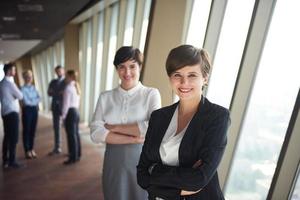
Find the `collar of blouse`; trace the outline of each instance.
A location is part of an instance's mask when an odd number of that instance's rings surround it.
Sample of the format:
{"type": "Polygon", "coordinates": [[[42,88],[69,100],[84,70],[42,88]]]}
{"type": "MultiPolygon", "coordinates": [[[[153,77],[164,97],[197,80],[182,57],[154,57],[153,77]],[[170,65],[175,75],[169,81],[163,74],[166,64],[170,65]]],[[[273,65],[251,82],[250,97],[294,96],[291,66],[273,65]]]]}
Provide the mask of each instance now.
{"type": "Polygon", "coordinates": [[[118,87],[118,91],[123,95],[127,95],[131,96],[142,87],[142,85],[140,81],[139,81],[137,85],[134,87],[128,90],[124,90],[121,86],[118,87]]]}

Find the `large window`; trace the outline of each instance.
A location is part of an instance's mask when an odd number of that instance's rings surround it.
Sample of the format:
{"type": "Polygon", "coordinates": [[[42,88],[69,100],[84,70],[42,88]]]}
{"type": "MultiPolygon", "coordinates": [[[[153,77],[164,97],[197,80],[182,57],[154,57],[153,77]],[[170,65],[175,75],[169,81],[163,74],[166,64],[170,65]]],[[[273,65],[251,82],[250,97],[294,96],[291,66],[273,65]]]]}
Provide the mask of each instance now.
{"type": "Polygon", "coordinates": [[[100,91],[101,79],[100,81],[102,65],[103,58],[103,54],[104,36],[104,12],[102,12],[98,14],[98,27],[97,46],[97,56],[96,60],[95,73],[93,76],[95,76],[95,80],[94,95],[94,102],[93,109],[96,105],[96,104],[100,91]]]}
{"type": "Polygon", "coordinates": [[[90,99],[91,87],[91,82],[85,80],[89,80],[91,76],[92,67],[92,56],[93,36],[93,28],[94,30],[92,19],[93,21],[93,17],[86,22],[86,58],[84,68],[84,73],[82,73],[82,77],[84,77],[81,81],[84,85],[84,97],[85,97],[83,102],[85,103],[83,104],[85,116],[84,118],[87,119],[89,118],[89,107],[90,107],[88,102],[90,102],[91,98],[90,99]]]}
{"type": "Polygon", "coordinates": [[[234,160],[226,189],[226,198],[230,200],[253,200],[259,200],[266,199],[270,186],[277,163],[279,154],[283,143],[293,108],[300,84],[299,73],[300,75],[300,61],[298,58],[298,44],[300,44],[300,29],[297,25],[300,17],[300,2],[292,0],[277,0],[277,1],[269,31],[264,48],[249,102],[246,115],[241,130],[239,142],[235,154],[234,160]]]}
{"type": "Polygon", "coordinates": [[[64,66],[64,42],[65,41],[61,40],[56,42],[51,46],[44,50],[38,54],[34,55],[32,58],[32,64],[35,83],[35,85],[41,96],[41,110],[45,111],[49,111],[50,109],[50,99],[48,96],[47,91],[49,82],[55,77],[54,69],[57,65],[61,65],[64,66]]]}
{"type": "Polygon", "coordinates": [[[113,87],[113,78],[115,71],[115,69],[113,65],[113,61],[116,50],[117,44],[117,34],[118,22],[118,18],[119,4],[114,4],[111,11],[112,12],[111,15],[110,30],[109,41],[108,58],[107,67],[106,82],[105,89],[108,90],[112,89],[113,87]]]}
{"type": "Polygon", "coordinates": [[[205,36],[208,20],[211,4],[212,0],[194,0],[193,5],[192,13],[189,25],[188,33],[186,43],[189,44],[193,45],[197,47],[202,47],[205,36]]]}
{"type": "Polygon", "coordinates": [[[219,41],[211,74],[207,95],[209,99],[213,102],[223,106],[229,108],[240,64],[245,44],[250,23],[254,5],[255,0],[228,0],[226,10],[219,41]]]}
{"type": "Polygon", "coordinates": [[[143,20],[141,30],[141,34],[140,39],[139,48],[143,53],[144,51],[144,50],[146,39],[148,27],[149,21],[150,10],[151,6],[152,0],[145,0],[145,7],[143,16],[143,20]]]}
{"type": "Polygon", "coordinates": [[[89,115],[89,107],[91,87],[91,82],[85,80],[89,80],[91,76],[92,60],[92,50],[93,27],[92,19],[93,18],[89,19],[83,23],[81,25],[79,33],[79,66],[80,80],[80,84],[82,89],[82,93],[81,104],[82,102],[81,110],[80,114],[82,119],[88,119],[89,115]]]}
{"type": "Polygon", "coordinates": [[[131,46],[132,44],[133,35],[134,23],[135,12],[136,1],[134,0],[128,0],[126,16],[125,27],[124,40],[123,45],[126,46],[131,46]]]}

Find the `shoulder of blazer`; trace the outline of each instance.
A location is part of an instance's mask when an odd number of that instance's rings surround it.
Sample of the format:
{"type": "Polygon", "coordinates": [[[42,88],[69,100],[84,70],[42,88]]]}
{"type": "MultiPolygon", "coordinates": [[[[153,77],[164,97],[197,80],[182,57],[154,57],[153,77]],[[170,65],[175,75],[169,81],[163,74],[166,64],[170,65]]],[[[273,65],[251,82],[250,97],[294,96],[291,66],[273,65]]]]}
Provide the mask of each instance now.
{"type": "MultiPolygon", "coordinates": [[[[216,117],[222,115],[220,116],[229,115],[229,111],[228,109],[217,104],[211,103],[207,98],[203,97],[204,102],[203,103],[203,109],[205,114],[209,114],[210,117],[216,117]]],[[[201,108],[200,109],[201,111],[201,108]]]]}
{"type": "Polygon", "coordinates": [[[197,111],[197,116],[198,120],[203,119],[201,120],[204,127],[210,127],[212,123],[213,124],[222,121],[227,121],[228,125],[230,124],[230,114],[228,109],[221,106],[217,104],[211,103],[208,99],[204,98],[204,102],[201,110],[201,106],[198,108],[200,108],[198,112],[197,111]]]}

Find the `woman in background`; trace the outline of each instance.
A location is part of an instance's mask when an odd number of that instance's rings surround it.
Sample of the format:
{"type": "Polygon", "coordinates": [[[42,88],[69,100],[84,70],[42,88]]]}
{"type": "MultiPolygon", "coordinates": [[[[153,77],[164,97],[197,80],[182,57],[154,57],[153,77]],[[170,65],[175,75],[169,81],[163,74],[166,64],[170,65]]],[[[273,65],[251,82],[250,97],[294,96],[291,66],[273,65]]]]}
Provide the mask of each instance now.
{"type": "Polygon", "coordinates": [[[23,72],[23,77],[25,84],[21,87],[21,91],[23,95],[22,106],[22,113],[23,135],[23,143],[25,154],[25,158],[28,159],[36,158],[37,156],[36,152],[34,150],[34,142],[38,117],[38,106],[40,99],[39,93],[38,92],[33,84],[33,75],[31,70],[26,70],[28,71],[23,72]]]}
{"type": "Polygon", "coordinates": [[[159,91],[154,88],[146,87],[139,82],[140,73],[142,66],[143,58],[141,52],[136,48],[125,46],[117,50],[114,60],[114,64],[121,82],[117,88],[107,91],[101,93],[98,100],[92,121],[90,125],[91,131],[91,138],[96,143],[106,143],[106,147],[104,159],[103,174],[103,191],[105,200],[142,200],[147,198],[147,194],[138,185],[136,179],[136,167],[140,155],[145,134],[148,127],[148,121],[152,112],[160,107],[161,103],[159,91]]]}
{"type": "Polygon", "coordinates": [[[81,145],[79,131],[79,111],[78,113],[80,98],[80,87],[78,82],[77,79],[78,73],[74,70],[68,70],[66,74],[66,79],[65,77],[66,85],[66,86],[63,93],[63,98],[62,117],[64,121],[67,138],[69,156],[68,160],[64,161],[64,164],[68,165],[76,162],[80,160],[81,154],[81,145]]]}
{"type": "Polygon", "coordinates": [[[171,50],[166,61],[166,69],[172,89],[179,96],[179,102],[153,112],[150,119],[149,126],[137,170],[137,176],[139,185],[148,191],[149,199],[179,200],[180,199],[219,200],[224,199],[219,183],[217,172],[217,168],[222,157],[226,144],[226,134],[229,122],[229,111],[225,108],[210,102],[207,98],[202,95],[202,88],[207,85],[211,65],[208,54],[205,50],[196,48],[190,45],[182,45],[171,50]]]}

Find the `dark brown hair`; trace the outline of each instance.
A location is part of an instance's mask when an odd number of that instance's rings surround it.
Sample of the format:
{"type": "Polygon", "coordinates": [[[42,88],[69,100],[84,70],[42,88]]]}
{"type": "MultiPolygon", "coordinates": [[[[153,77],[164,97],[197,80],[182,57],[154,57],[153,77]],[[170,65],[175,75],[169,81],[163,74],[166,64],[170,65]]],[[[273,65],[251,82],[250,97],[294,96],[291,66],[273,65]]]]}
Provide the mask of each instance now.
{"type": "Polygon", "coordinates": [[[169,77],[176,71],[186,66],[192,66],[198,64],[200,64],[201,71],[204,77],[207,77],[209,74],[211,66],[211,62],[207,51],[203,49],[199,49],[191,45],[181,45],[171,50],[167,58],[166,63],[166,70],[169,77]]]}
{"type": "Polygon", "coordinates": [[[60,65],[58,65],[55,67],[55,71],[60,70],[58,69],[64,68],[60,65]]]}
{"type": "Polygon", "coordinates": [[[115,56],[113,63],[116,68],[117,69],[120,64],[125,62],[129,60],[134,60],[141,66],[143,62],[143,55],[138,48],[134,48],[131,46],[124,46],[120,48],[119,48],[116,53],[115,56]]]}
{"type": "Polygon", "coordinates": [[[13,63],[6,63],[8,64],[4,64],[3,70],[5,75],[7,74],[9,70],[11,70],[14,66],[15,68],[15,64],[13,63]]]}

